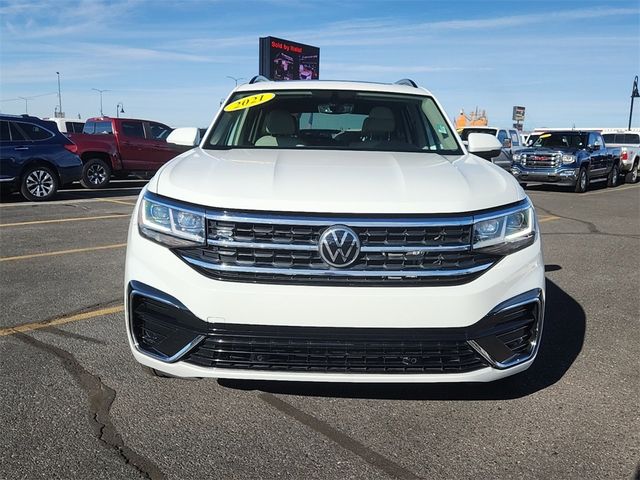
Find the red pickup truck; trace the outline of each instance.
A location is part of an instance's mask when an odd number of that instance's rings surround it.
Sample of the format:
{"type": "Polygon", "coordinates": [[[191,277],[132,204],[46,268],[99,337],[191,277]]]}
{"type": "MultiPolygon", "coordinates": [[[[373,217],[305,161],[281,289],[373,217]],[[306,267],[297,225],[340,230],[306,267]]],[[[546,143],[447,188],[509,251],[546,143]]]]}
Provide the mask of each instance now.
{"type": "Polygon", "coordinates": [[[84,187],[92,189],[106,187],[112,176],[125,177],[131,173],[146,179],[168,161],[184,151],[184,148],[166,142],[166,139],[173,129],[161,123],[146,120],[103,117],[87,119],[82,133],[70,133],[66,135],[78,146],[78,154],[83,162],[81,183],[84,187]]]}

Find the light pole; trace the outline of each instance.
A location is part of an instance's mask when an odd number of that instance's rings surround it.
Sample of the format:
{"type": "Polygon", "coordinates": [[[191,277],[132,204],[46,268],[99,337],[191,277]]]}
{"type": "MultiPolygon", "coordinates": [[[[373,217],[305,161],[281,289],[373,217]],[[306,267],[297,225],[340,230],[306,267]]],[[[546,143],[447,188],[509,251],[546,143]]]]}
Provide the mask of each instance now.
{"type": "Polygon", "coordinates": [[[27,97],[23,97],[19,96],[18,98],[24,100],[25,102],[25,112],[28,116],[28,102],[29,98],[27,97]]]}
{"type": "Polygon", "coordinates": [[[227,76],[225,77],[234,80],[235,84],[236,88],[240,80],[244,80],[244,77],[239,77],[227,76]]]}
{"type": "Polygon", "coordinates": [[[59,114],[62,118],[63,114],[61,100],[61,93],[60,76],[60,72],[56,72],[57,76],[58,86],[58,98],[59,102],[58,107],[59,114]]]}
{"type": "Polygon", "coordinates": [[[629,117],[629,122],[628,127],[629,131],[631,129],[632,121],[633,108],[634,104],[634,99],[636,98],[640,98],[640,93],[638,89],[638,76],[636,75],[634,79],[631,96],[630,112],[629,117]]]}
{"type": "Polygon", "coordinates": [[[119,118],[119,114],[121,113],[125,113],[124,109],[123,108],[123,103],[121,102],[119,102],[116,107],[117,118],[119,118]]]}
{"type": "Polygon", "coordinates": [[[103,92],[107,92],[111,90],[103,89],[92,88],[92,90],[99,92],[100,96],[100,116],[103,116],[103,92]]]}

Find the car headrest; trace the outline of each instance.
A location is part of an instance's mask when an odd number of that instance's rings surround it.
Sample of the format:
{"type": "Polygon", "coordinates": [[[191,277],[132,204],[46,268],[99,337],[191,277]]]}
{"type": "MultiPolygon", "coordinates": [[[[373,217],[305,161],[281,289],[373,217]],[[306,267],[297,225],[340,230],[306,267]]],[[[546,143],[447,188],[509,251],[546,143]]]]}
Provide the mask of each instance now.
{"type": "Polygon", "coordinates": [[[395,120],[392,111],[386,107],[373,107],[368,116],[363,123],[362,131],[366,134],[389,134],[395,130],[395,120]]]}
{"type": "Polygon", "coordinates": [[[267,115],[265,121],[265,129],[268,134],[273,135],[292,135],[296,133],[295,120],[293,116],[286,111],[278,110],[272,110],[267,115]]]}

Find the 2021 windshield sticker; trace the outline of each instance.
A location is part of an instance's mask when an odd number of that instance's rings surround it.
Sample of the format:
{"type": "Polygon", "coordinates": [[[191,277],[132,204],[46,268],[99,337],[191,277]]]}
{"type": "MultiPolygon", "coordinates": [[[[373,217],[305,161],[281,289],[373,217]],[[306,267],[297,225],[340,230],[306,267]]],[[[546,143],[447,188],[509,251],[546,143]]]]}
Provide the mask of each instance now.
{"type": "Polygon", "coordinates": [[[263,94],[252,95],[235,101],[225,106],[224,111],[227,112],[231,112],[244,109],[249,108],[271,101],[276,95],[273,93],[261,93],[263,94]]]}

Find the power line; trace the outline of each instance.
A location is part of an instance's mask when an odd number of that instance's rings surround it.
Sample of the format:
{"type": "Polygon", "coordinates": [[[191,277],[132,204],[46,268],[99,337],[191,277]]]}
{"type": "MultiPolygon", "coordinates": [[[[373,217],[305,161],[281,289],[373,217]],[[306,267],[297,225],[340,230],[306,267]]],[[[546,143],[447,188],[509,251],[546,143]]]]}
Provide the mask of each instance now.
{"type": "Polygon", "coordinates": [[[57,95],[57,92],[51,92],[47,93],[26,97],[20,97],[5,99],[0,100],[0,102],[17,101],[26,99],[29,100],[45,96],[52,95],[57,95]]]}

